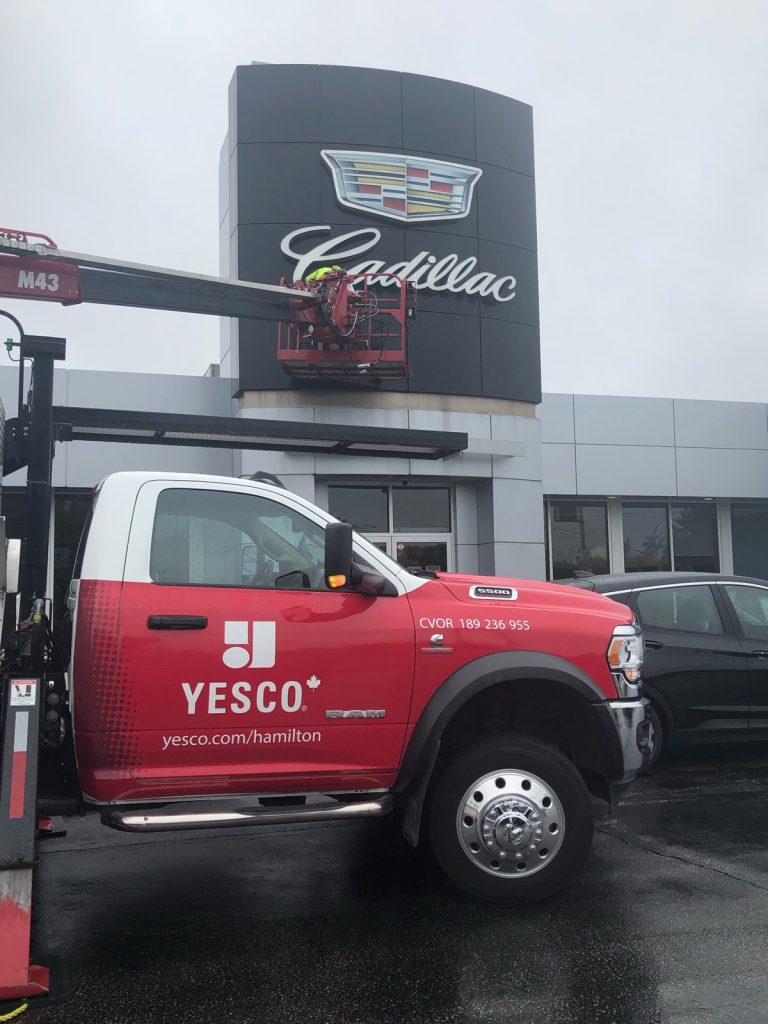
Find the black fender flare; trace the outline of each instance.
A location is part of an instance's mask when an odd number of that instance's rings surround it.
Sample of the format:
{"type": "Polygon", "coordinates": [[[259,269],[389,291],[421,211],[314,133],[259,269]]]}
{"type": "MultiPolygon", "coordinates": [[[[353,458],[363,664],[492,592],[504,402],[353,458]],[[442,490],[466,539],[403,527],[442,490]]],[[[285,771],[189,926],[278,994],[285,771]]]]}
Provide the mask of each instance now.
{"type": "Polygon", "coordinates": [[[447,678],[433,694],[419,717],[404,754],[392,791],[407,798],[404,826],[406,837],[416,846],[422,807],[444,730],[465,704],[482,691],[500,683],[524,682],[533,679],[558,683],[579,697],[584,704],[591,706],[599,723],[598,728],[605,739],[607,760],[619,776],[622,757],[620,741],[607,705],[608,697],[586,673],[563,658],[537,651],[505,651],[482,656],[464,665],[447,678]]]}

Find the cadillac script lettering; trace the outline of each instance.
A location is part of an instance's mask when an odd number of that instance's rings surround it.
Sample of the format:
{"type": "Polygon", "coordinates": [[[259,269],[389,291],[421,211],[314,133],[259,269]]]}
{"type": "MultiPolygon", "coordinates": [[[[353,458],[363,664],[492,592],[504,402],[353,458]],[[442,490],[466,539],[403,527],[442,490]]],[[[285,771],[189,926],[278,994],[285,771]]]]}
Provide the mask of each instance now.
{"type": "MultiPolygon", "coordinates": [[[[386,266],[386,261],[371,259],[344,268],[350,273],[365,273],[377,275],[370,283],[388,287],[397,283],[391,275],[407,278],[416,290],[444,291],[489,297],[499,302],[507,302],[516,297],[517,279],[510,275],[501,276],[477,270],[477,258],[473,256],[462,259],[454,252],[440,258],[424,249],[412,258],[386,266]]],[[[325,240],[304,252],[297,251],[295,244],[308,236],[331,232],[331,225],[316,225],[293,230],[282,239],[281,251],[296,263],[293,277],[294,283],[303,279],[314,264],[334,264],[367,253],[377,245],[381,238],[381,232],[374,227],[355,230],[325,240]]]]}

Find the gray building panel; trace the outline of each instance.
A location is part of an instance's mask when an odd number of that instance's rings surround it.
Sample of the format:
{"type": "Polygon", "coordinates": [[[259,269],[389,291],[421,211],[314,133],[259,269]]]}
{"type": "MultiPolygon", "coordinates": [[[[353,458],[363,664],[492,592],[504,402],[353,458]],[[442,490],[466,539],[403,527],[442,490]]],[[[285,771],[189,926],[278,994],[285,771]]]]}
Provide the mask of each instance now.
{"type": "Polygon", "coordinates": [[[478,536],[478,507],[476,487],[471,483],[457,483],[455,489],[455,517],[454,532],[458,546],[476,545],[478,536]]]}
{"type": "Polygon", "coordinates": [[[65,479],[59,479],[59,474],[54,472],[54,486],[90,489],[108,474],[118,471],[139,470],[155,470],[159,472],[174,472],[197,473],[232,476],[234,472],[233,452],[222,449],[209,449],[175,446],[161,446],[133,444],[112,444],[78,441],[57,446],[57,452],[54,464],[56,470],[65,468],[65,479]]]}
{"type": "Polygon", "coordinates": [[[765,466],[768,449],[768,409],[761,403],[751,403],[547,394],[537,412],[542,424],[543,490],[545,494],[598,496],[612,494],[623,496],[751,498],[767,496],[763,481],[767,477],[765,466]]]}
{"type": "Polygon", "coordinates": [[[577,493],[576,478],[576,459],[575,446],[571,444],[543,444],[542,449],[542,482],[544,494],[568,495],[577,493]]]}
{"type": "Polygon", "coordinates": [[[574,396],[570,394],[559,394],[547,393],[542,396],[542,400],[536,413],[542,425],[542,443],[568,443],[573,444],[575,440],[574,427],[574,396]]]}
{"type": "Polygon", "coordinates": [[[544,526],[541,489],[540,484],[532,481],[500,479],[496,478],[492,481],[493,542],[544,542],[544,526]]]}
{"type": "Polygon", "coordinates": [[[230,416],[231,412],[232,381],[222,378],[211,378],[143,373],[116,373],[107,371],[71,370],[67,372],[68,386],[68,405],[75,406],[180,413],[197,413],[201,415],[230,416]]]}
{"type": "Polygon", "coordinates": [[[688,447],[740,449],[768,449],[768,416],[765,404],[717,401],[685,400],[676,399],[674,403],[676,441],[679,446],[688,447]]]}
{"type": "Polygon", "coordinates": [[[408,425],[410,429],[466,432],[469,437],[491,439],[491,419],[489,414],[485,413],[456,412],[422,409],[409,409],[408,414],[408,425]]]}
{"type": "Polygon", "coordinates": [[[478,546],[480,571],[513,578],[542,580],[545,575],[545,549],[543,543],[507,543],[502,542],[478,546]]]}
{"type": "Polygon", "coordinates": [[[236,476],[248,476],[257,472],[266,472],[277,476],[282,480],[284,476],[293,475],[303,476],[315,474],[316,470],[315,456],[301,453],[295,454],[271,451],[243,451],[235,455],[236,476]]]}
{"type": "Polygon", "coordinates": [[[219,225],[221,225],[229,209],[229,191],[227,178],[229,162],[229,132],[227,132],[220,150],[219,159],[218,197],[219,201],[219,225]]]}
{"type": "Polygon", "coordinates": [[[717,497],[768,498],[768,451],[751,450],[699,448],[680,448],[677,453],[679,495],[688,496],[717,497]]]}
{"type": "Polygon", "coordinates": [[[415,476],[436,477],[455,479],[462,478],[486,479],[493,477],[493,460],[492,456],[474,454],[467,452],[458,455],[447,460],[410,460],[410,473],[415,476]]]}
{"type": "Polygon", "coordinates": [[[518,443],[523,446],[525,454],[512,456],[493,456],[493,476],[501,477],[542,481],[542,471],[541,423],[538,419],[515,416],[491,414],[491,438],[496,441],[508,441],[518,443]]]}
{"type": "Polygon", "coordinates": [[[387,476],[406,478],[411,474],[411,462],[407,459],[371,457],[354,457],[339,455],[318,455],[316,459],[317,474],[326,477],[342,477],[351,475],[360,476],[365,475],[373,478],[387,476]]]}
{"type": "Polygon", "coordinates": [[[479,545],[492,545],[494,536],[493,495],[492,482],[488,480],[476,483],[477,521],[477,540],[479,545]]]}
{"type": "Polygon", "coordinates": [[[576,395],[574,399],[575,427],[575,440],[577,444],[603,444],[607,442],[624,445],[662,445],[673,446],[675,442],[674,429],[673,400],[669,399],[576,395]]]}
{"type": "Polygon", "coordinates": [[[576,455],[577,493],[585,495],[611,495],[644,496],[675,495],[677,491],[675,464],[675,449],[671,447],[655,447],[638,445],[576,444],[576,455]]]}
{"type": "Polygon", "coordinates": [[[480,572],[479,565],[479,558],[478,545],[474,544],[463,544],[459,543],[456,547],[456,572],[476,575],[480,572]]]}
{"type": "Polygon", "coordinates": [[[400,429],[408,429],[408,409],[377,409],[353,407],[319,405],[314,407],[314,422],[327,424],[360,425],[400,429]]]}

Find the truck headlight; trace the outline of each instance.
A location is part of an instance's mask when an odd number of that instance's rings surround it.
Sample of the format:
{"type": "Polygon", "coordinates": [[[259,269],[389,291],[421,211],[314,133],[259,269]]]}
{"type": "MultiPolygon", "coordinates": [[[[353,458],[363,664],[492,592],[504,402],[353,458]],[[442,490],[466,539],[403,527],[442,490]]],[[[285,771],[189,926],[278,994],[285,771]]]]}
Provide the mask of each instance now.
{"type": "Polygon", "coordinates": [[[642,683],[642,673],[644,652],[642,635],[635,625],[621,625],[614,629],[607,653],[607,658],[620,698],[633,699],[639,696],[642,683]]]}

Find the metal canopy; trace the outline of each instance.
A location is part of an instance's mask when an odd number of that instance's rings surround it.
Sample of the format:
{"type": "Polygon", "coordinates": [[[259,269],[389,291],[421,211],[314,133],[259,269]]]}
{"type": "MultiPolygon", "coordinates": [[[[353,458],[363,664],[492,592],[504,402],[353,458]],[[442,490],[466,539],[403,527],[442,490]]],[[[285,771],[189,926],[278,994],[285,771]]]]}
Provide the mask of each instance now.
{"type": "Polygon", "coordinates": [[[468,434],[459,432],[386,428],[178,414],[54,406],[53,421],[58,439],[235,449],[383,457],[436,460],[460,453],[468,447],[468,434]]]}

